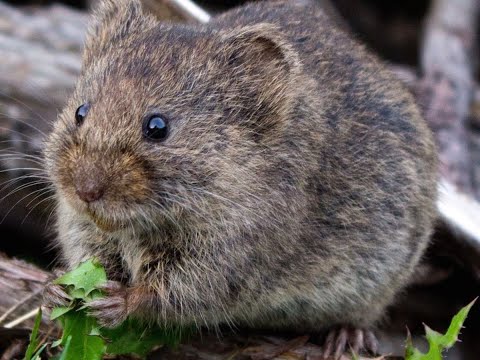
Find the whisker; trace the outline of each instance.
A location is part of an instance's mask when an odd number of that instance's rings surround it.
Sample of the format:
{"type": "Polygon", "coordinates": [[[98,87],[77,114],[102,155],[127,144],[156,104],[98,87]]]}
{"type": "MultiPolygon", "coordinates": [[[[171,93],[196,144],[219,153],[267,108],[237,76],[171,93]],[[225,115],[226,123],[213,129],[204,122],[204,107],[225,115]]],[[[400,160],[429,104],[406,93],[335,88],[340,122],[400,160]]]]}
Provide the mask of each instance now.
{"type": "Polygon", "coordinates": [[[4,156],[0,155],[0,160],[6,161],[21,160],[25,161],[26,162],[31,162],[38,165],[42,166],[44,165],[43,162],[42,162],[38,160],[26,157],[22,157],[16,156],[6,155],[4,156]]]}
{"type": "MultiPolygon", "coordinates": [[[[44,199],[40,201],[35,205],[31,208],[25,216],[21,223],[22,225],[26,220],[28,216],[29,216],[31,212],[41,204],[46,201],[51,200],[56,196],[53,194],[44,199]]],[[[49,192],[47,191],[48,192],[44,192],[37,196],[27,204],[27,206],[33,201],[49,192]]]]}
{"type": "Polygon", "coordinates": [[[49,214],[46,221],[45,226],[45,230],[46,230],[50,222],[51,217],[58,208],[58,203],[57,203],[53,201],[52,200],[51,207],[52,205],[52,209],[49,214]]]}
{"type": "Polygon", "coordinates": [[[26,143],[31,144],[31,141],[26,140],[22,139],[7,139],[9,140],[4,140],[0,141],[0,144],[7,143],[26,143]]]}
{"type": "Polygon", "coordinates": [[[44,160],[42,156],[43,155],[35,154],[31,154],[19,151],[17,151],[14,147],[10,147],[10,148],[1,149],[0,152],[1,154],[8,155],[14,155],[28,157],[34,158],[38,160],[44,160]]]}
{"type": "Polygon", "coordinates": [[[0,183],[0,186],[4,187],[0,188],[0,192],[1,192],[10,186],[11,183],[15,184],[15,183],[23,180],[32,179],[30,178],[36,179],[47,180],[46,183],[51,183],[50,179],[46,176],[39,175],[33,174],[25,174],[27,175],[23,175],[15,177],[11,179],[9,179],[0,183]]]}
{"type": "MultiPolygon", "coordinates": [[[[52,184],[48,181],[45,181],[45,179],[41,179],[36,181],[32,180],[20,186],[28,185],[37,186],[42,186],[47,187],[51,189],[52,184]]],[[[19,178],[21,179],[12,179],[15,181],[11,182],[7,182],[0,190],[0,193],[4,192],[8,189],[19,184],[17,183],[23,180],[23,179],[19,178]]],[[[15,187],[13,190],[9,190],[15,193],[18,188],[19,187],[15,187]]],[[[10,195],[6,195],[7,198],[10,195]]],[[[0,199],[1,203],[2,199],[0,199]]]]}
{"type": "MultiPolygon", "coordinates": [[[[0,94],[4,97],[8,98],[14,101],[23,106],[27,109],[39,116],[40,120],[41,119],[47,124],[51,123],[51,122],[44,118],[41,114],[37,112],[31,107],[24,102],[16,98],[9,95],[5,92],[0,90],[0,94]]],[[[32,126],[33,129],[35,129],[40,132],[40,133],[45,135],[43,132],[36,128],[32,126]]]]}
{"type": "Polygon", "coordinates": [[[43,164],[43,160],[40,156],[32,154],[28,154],[9,150],[3,150],[5,151],[0,151],[0,156],[4,157],[13,156],[14,156],[18,158],[24,158],[33,159],[43,164]]]}
{"type": "Polygon", "coordinates": [[[47,136],[47,134],[42,130],[30,123],[26,121],[21,119],[22,118],[15,118],[15,121],[17,121],[25,125],[38,132],[44,138],[48,137],[47,136]]]}
{"type": "Polygon", "coordinates": [[[12,133],[14,133],[24,137],[33,141],[37,140],[39,139],[32,136],[28,135],[24,133],[10,128],[4,127],[0,127],[0,130],[6,130],[12,133]]]}
{"type": "MultiPolygon", "coordinates": [[[[48,104],[52,108],[56,110],[58,116],[59,109],[63,106],[65,101],[63,97],[59,99],[53,96],[44,89],[38,85],[38,81],[37,84],[29,79],[25,79],[25,81],[31,88],[35,90],[35,93],[30,95],[34,98],[39,102],[48,104]],[[39,97],[39,94],[44,95],[39,97]]],[[[73,88],[68,90],[69,91],[73,91],[73,88]]]]}
{"type": "Polygon", "coordinates": [[[2,186],[0,189],[0,193],[19,182],[23,180],[27,176],[21,176],[10,179],[9,179],[1,183],[0,186],[2,186]]]}
{"type": "MultiPolygon", "coordinates": [[[[28,208],[32,202],[36,200],[39,197],[52,192],[52,189],[51,189],[47,187],[47,188],[42,189],[45,190],[42,192],[34,198],[28,202],[25,206],[25,208],[28,208]]],[[[55,194],[52,194],[48,196],[50,197],[54,195],[55,194]]]]}
{"type": "MultiPolygon", "coordinates": [[[[0,199],[0,203],[7,198],[12,195],[22,190],[30,187],[39,185],[43,183],[44,182],[38,181],[34,181],[15,188],[8,193],[0,199]]],[[[39,190],[43,190],[43,187],[42,189],[39,190]]]]}
{"type": "Polygon", "coordinates": [[[0,173],[10,172],[23,170],[24,171],[32,171],[43,172],[46,170],[37,168],[32,168],[24,167],[26,168],[17,167],[16,168],[12,168],[3,170],[0,170],[0,173]]]}
{"type": "Polygon", "coordinates": [[[8,211],[4,216],[0,222],[0,224],[2,224],[14,208],[21,202],[29,196],[30,196],[40,191],[44,191],[46,189],[41,189],[37,190],[24,196],[15,203],[8,211]]]}

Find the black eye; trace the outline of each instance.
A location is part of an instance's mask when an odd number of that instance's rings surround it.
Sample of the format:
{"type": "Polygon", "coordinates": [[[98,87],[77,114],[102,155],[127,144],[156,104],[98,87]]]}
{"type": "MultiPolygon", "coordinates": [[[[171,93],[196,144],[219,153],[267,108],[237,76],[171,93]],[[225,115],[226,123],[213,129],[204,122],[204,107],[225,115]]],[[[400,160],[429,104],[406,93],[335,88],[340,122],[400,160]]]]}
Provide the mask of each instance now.
{"type": "Polygon", "coordinates": [[[146,138],[153,140],[160,141],[165,139],[168,135],[168,130],[167,121],[165,117],[159,114],[155,114],[147,118],[143,129],[143,133],[146,138]]]}
{"type": "Polygon", "coordinates": [[[77,126],[81,126],[85,119],[85,118],[87,115],[90,107],[88,103],[86,103],[78,107],[75,113],[75,117],[76,123],[77,126]]]}

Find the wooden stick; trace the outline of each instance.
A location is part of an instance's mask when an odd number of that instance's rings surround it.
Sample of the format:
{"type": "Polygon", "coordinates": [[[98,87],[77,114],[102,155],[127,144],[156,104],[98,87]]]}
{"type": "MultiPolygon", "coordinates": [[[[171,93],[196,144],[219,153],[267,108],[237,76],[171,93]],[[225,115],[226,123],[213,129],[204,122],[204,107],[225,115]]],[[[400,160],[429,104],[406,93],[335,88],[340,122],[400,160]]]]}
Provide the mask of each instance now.
{"type": "Polygon", "coordinates": [[[196,21],[200,23],[208,23],[211,18],[210,14],[202,8],[190,0],[163,0],[165,4],[173,9],[179,13],[188,20],[196,21]]]}
{"type": "MultiPolygon", "coordinates": [[[[28,294],[26,298],[20,300],[4,312],[0,317],[0,324],[11,314],[15,311],[21,306],[38,295],[39,295],[42,290],[43,289],[37,289],[39,290],[35,291],[30,294],[28,294]]],[[[7,327],[8,328],[9,327],[5,325],[5,327],[7,327]]]]}
{"type": "Polygon", "coordinates": [[[38,307],[37,307],[24,314],[8,323],[4,325],[4,328],[10,329],[8,328],[13,328],[26,321],[36,316],[40,308],[38,307]]]}
{"type": "MultiPolygon", "coordinates": [[[[18,313],[24,312],[28,312],[32,309],[38,308],[41,302],[41,296],[39,296],[45,284],[51,276],[49,273],[37,267],[20,260],[11,259],[0,253],[0,294],[8,294],[8,296],[0,296],[0,314],[10,313],[3,320],[13,321],[18,317],[18,313]],[[14,307],[14,312],[8,311],[14,307]]],[[[33,321],[28,323],[33,324],[33,321]]]]}

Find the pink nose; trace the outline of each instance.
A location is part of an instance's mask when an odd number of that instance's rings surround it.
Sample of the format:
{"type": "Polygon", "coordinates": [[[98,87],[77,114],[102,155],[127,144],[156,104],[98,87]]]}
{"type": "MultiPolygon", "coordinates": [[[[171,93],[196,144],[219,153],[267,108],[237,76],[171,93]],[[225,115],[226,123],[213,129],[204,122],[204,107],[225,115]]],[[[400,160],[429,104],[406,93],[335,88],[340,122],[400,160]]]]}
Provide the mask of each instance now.
{"type": "Polygon", "coordinates": [[[95,202],[102,198],[104,194],[104,188],[101,183],[98,179],[90,178],[84,178],[82,179],[78,179],[75,185],[76,193],[80,199],[88,203],[95,202]]]}

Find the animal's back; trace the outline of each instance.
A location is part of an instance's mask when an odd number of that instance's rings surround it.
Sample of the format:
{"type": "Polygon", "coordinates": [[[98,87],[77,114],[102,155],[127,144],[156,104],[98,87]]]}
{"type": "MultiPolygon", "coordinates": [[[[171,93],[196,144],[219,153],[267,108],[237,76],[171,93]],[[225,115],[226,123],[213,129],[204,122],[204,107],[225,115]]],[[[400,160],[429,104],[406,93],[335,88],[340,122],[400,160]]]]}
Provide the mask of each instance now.
{"type": "MultiPolygon", "coordinates": [[[[307,99],[314,101],[318,115],[300,119],[297,125],[309,129],[304,136],[308,138],[309,156],[318,160],[321,165],[311,181],[312,211],[307,221],[317,234],[305,242],[307,246],[317,246],[323,250],[320,275],[317,280],[319,302],[311,309],[329,308],[327,323],[340,321],[368,324],[377,319],[408,279],[427,244],[435,215],[434,202],[436,195],[436,157],[432,137],[410,94],[379,60],[337,26],[314,2],[279,1],[253,3],[230,12],[214,20],[213,25],[222,28],[240,27],[262,23],[274,24],[287,37],[299,56],[303,72],[315,81],[312,89],[301,83],[296,84],[300,92],[306,86],[307,99]],[[335,302],[341,306],[330,306],[335,302]],[[365,311],[357,311],[364,306],[365,311]]],[[[305,314],[304,325],[316,316],[309,314],[307,302],[300,299],[289,304],[305,314]]]]}

